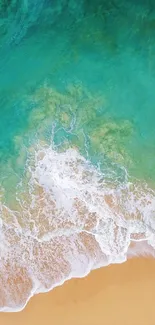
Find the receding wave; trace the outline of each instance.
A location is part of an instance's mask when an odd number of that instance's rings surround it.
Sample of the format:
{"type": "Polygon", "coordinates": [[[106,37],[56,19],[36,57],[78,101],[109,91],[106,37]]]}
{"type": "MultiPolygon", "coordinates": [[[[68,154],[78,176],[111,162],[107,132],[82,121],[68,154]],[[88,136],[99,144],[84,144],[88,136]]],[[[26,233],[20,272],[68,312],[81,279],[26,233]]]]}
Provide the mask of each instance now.
{"type": "Polygon", "coordinates": [[[30,297],[36,293],[48,291],[73,277],[83,277],[93,269],[113,263],[122,263],[129,257],[133,255],[155,254],[155,192],[148,185],[137,180],[131,181],[127,173],[125,181],[121,183],[117,177],[113,182],[109,180],[106,174],[98,168],[94,166],[79,153],[76,148],[69,148],[64,151],[56,149],[53,145],[40,144],[35,148],[31,148],[29,157],[26,164],[24,176],[17,186],[13,206],[9,206],[5,201],[2,188],[0,210],[1,214],[0,231],[0,311],[17,311],[23,309],[30,297]]]}

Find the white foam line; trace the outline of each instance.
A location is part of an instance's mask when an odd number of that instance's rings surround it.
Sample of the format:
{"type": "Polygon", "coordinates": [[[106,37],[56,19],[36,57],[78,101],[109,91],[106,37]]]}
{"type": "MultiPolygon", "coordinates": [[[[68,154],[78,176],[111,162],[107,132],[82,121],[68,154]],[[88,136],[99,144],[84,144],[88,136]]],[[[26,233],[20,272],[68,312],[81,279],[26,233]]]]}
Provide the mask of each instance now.
{"type": "MultiPolygon", "coordinates": [[[[42,291],[37,291],[38,287],[32,289],[31,292],[31,293],[23,306],[19,307],[9,308],[11,307],[6,307],[0,308],[0,312],[19,312],[23,310],[25,310],[24,309],[32,297],[37,294],[47,293],[51,291],[55,288],[63,285],[65,282],[70,280],[73,279],[83,278],[87,276],[91,271],[96,270],[101,268],[112,264],[113,263],[109,263],[103,266],[104,265],[98,265],[97,267],[90,269],[83,274],[82,275],[76,274],[78,275],[72,275],[72,274],[61,281],[52,286],[48,289],[42,289],[42,291]]],[[[118,262],[114,264],[121,264],[118,262]]],[[[121,263],[123,263],[122,261],[121,263]]]]}
{"type": "MultiPolygon", "coordinates": [[[[40,243],[48,242],[62,236],[69,237],[76,234],[83,233],[94,236],[98,245],[108,261],[96,264],[92,257],[86,254],[86,250],[82,251],[82,260],[79,261],[82,265],[84,257],[84,267],[88,269],[83,271],[83,266],[79,265],[82,273],[79,274],[73,264],[80,256],[77,257],[78,249],[71,238],[70,244],[73,244],[72,251],[68,255],[64,256],[64,260],[69,264],[71,271],[69,275],[53,285],[48,289],[44,288],[34,275],[30,273],[26,265],[26,269],[29,273],[33,286],[28,298],[24,304],[16,307],[4,307],[0,309],[3,312],[18,312],[24,309],[30,299],[36,294],[50,291],[54,288],[73,278],[82,278],[88,275],[92,269],[95,269],[112,264],[116,264],[125,262],[128,256],[133,256],[136,254],[151,253],[154,257],[154,248],[153,244],[145,248],[143,253],[143,247],[130,248],[130,243],[135,242],[148,243],[155,240],[155,231],[153,225],[153,212],[155,208],[155,201],[154,192],[150,192],[148,188],[142,188],[126,181],[122,186],[114,178],[115,184],[119,186],[115,189],[106,186],[106,176],[98,169],[91,165],[91,163],[79,154],[76,150],[72,149],[60,153],[56,151],[52,147],[38,147],[33,158],[32,164],[27,165],[30,175],[28,182],[28,193],[30,201],[26,206],[25,196],[23,201],[16,197],[20,207],[23,211],[22,220],[24,224],[23,230],[19,235],[23,244],[27,243],[28,254],[31,255],[31,250],[35,240],[40,243]],[[43,207],[43,214],[49,223],[49,228],[54,229],[51,232],[45,229],[41,238],[39,237],[40,217],[38,211],[40,202],[35,191],[37,186],[44,190],[44,197],[41,196],[43,207]],[[109,194],[116,200],[116,210],[121,206],[122,210],[117,211],[107,203],[103,196],[109,194]],[[90,230],[84,229],[91,219],[91,213],[96,213],[96,219],[90,230]],[[139,235],[145,233],[146,238],[129,238],[133,235],[139,235]],[[64,222],[71,222],[71,229],[63,228],[64,222]],[[30,207],[37,211],[32,219],[30,207]],[[28,222],[33,222],[34,227],[33,232],[28,222]],[[125,219],[123,213],[128,213],[130,218],[125,219]],[[141,217],[139,221],[137,218],[137,210],[141,217]],[[77,200],[77,207],[75,204],[75,197],[77,200]],[[53,209],[51,201],[55,204],[53,209]],[[133,185],[132,191],[129,189],[133,185]],[[68,259],[73,257],[73,261],[68,259]],[[87,259],[85,263],[85,255],[87,259]]],[[[5,206],[9,214],[13,220],[18,221],[18,213],[5,206]]],[[[6,230],[8,227],[16,232],[15,225],[18,229],[18,222],[6,225],[6,230]]],[[[21,253],[21,245],[16,257],[21,253]]],[[[38,264],[38,273],[42,264],[38,264]]],[[[81,241],[81,247],[83,248],[84,244],[81,241]]],[[[34,270],[31,264],[30,269],[34,270]]],[[[1,231],[3,235],[2,223],[1,231]]],[[[127,171],[125,176],[128,177],[127,171]]]]}

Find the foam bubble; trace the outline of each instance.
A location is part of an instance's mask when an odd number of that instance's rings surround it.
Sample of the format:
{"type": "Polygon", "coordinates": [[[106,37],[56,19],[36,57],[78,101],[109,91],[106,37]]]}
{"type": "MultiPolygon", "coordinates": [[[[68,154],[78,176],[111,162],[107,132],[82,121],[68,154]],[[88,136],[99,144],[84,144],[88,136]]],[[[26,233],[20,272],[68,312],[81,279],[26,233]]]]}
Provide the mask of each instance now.
{"type": "Polygon", "coordinates": [[[2,311],[13,311],[22,309],[33,294],[40,292],[48,291],[72,277],[83,277],[93,269],[112,263],[121,263],[134,254],[143,254],[143,246],[145,253],[154,255],[155,241],[155,192],[146,185],[136,181],[132,183],[127,176],[125,183],[120,183],[116,178],[114,184],[107,181],[107,175],[98,168],[94,167],[90,162],[80,155],[76,149],[71,148],[65,151],[57,152],[54,147],[41,144],[35,149],[31,151],[25,170],[25,175],[16,190],[16,199],[14,203],[14,209],[9,208],[1,198],[0,211],[1,215],[0,232],[0,295],[1,299],[0,304],[2,311]]]}

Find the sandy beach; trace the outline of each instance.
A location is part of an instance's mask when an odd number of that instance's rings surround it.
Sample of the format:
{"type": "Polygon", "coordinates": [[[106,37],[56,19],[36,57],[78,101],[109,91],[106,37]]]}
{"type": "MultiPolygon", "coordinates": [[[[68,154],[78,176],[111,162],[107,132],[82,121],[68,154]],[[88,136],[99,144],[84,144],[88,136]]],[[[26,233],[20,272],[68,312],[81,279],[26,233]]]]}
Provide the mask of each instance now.
{"type": "Polygon", "coordinates": [[[5,325],[82,325],[155,325],[155,309],[154,305],[155,297],[155,260],[151,259],[138,258],[140,259],[132,259],[123,264],[113,265],[91,272],[87,277],[80,279],[72,279],[61,286],[48,293],[37,295],[31,299],[27,306],[22,312],[14,313],[0,313],[0,324],[5,325]]]}

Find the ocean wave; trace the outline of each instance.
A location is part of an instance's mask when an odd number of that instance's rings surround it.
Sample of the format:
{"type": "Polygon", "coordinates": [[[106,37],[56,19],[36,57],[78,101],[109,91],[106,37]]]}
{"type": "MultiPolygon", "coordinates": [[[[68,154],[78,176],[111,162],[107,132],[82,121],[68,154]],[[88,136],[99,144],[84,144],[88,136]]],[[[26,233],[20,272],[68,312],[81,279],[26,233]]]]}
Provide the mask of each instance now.
{"type": "Polygon", "coordinates": [[[93,269],[114,263],[122,263],[129,257],[136,255],[154,255],[155,241],[155,192],[148,185],[137,180],[131,181],[127,173],[125,181],[121,182],[116,178],[110,182],[105,172],[94,166],[80,154],[76,148],[70,148],[64,151],[56,149],[53,145],[40,144],[31,149],[25,168],[25,174],[16,189],[14,205],[10,207],[5,201],[5,195],[1,195],[0,212],[1,216],[0,229],[0,271],[1,275],[0,282],[0,311],[17,311],[23,309],[31,296],[37,293],[48,291],[67,280],[74,277],[83,277],[93,269]]]}

